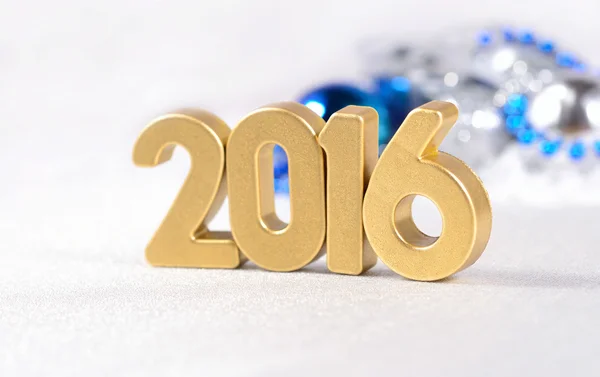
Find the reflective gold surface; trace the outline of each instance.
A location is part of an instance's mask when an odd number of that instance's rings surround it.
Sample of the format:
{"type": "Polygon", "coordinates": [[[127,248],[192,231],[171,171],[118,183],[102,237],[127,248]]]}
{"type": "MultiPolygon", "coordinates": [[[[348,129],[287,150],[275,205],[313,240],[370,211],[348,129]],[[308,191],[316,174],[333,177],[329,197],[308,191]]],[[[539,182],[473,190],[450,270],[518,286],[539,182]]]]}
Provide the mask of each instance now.
{"type": "Polygon", "coordinates": [[[308,108],[297,103],[285,102],[265,106],[246,116],[231,133],[228,145],[227,156],[230,217],[232,232],[238,246],[249,259],[264,269],[276,271],[292,271],[301,268],[316,258],[323,245],[326,230],[325,211],[325,188],[323,152],[316,139],[324,126],[325,121],[308,108]],[[275,215],[272,152],[274,144],[280,144],[287,154],[289,163],[290,206],[290,222],[287,226],[275,215]]]}
{"type": "Polygon", "coordinates": [[[326,238],[327,264],[330,271],[345,274],[358,275],[375,265],[377,258],[364,234],[362,217],[363,196],[378,158],[378,113],[371,107],[349,106],[332,115],[319,136],[319,142],[326,152],[327,172],[327,234],[326,238]]]}
{"type": "Polygon", "coordinates": [[[150,264],[159,266],[221,268],[236,268],[240,263],[240,255],[230,232],[209,232],[205,225],[214,217],[226,197],[226,183],[224,179],[225,155],[224,147],[230,132],[229,127],[220,119],[214,115],[203,111],[194,111],[189,115],[177,114],[161,117],[149,125],[140,136],[134,148],[133,159],[138,166],[152,167],[169,160],[176,145],[183,146],[190,154],[191,166],[186,180],[166,217],[147,247],[146,256],[150,264]]]}
{"type": "Polygon", "coordinates": [[[458,118],[458,110],[452,103],[433,101],[412,111],[386,147],[374,171],[364,199],[364,223],[367,236],[374,250],[386,265],[399,274],[410,279],[428,281],[443,279],[473,264],[483,252],[490,236],[492,221],[490,202],[482,183],[471,169],[461,161],[450,155],[438,151],[438,147],[458,118]],[[441,213],[443,224],[441,235],[437,238],[423,234],[414,224],[411,206],[415,195],[422,195],[433,201],[441,213]]]}

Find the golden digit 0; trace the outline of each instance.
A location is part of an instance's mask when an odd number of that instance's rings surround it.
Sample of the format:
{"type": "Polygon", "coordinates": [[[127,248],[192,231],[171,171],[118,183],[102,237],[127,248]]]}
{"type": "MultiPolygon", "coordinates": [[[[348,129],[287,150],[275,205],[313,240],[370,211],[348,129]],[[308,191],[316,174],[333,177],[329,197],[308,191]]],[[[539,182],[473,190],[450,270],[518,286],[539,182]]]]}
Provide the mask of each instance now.
{"type": "Polygon", "coordinates": [[[176,145],[182,145],[191,156],[191,167],[186,180],[166,217],[147,247],[146,256],[150,264],[158,266],[221,268],[236,268],[240,263],[241,256],[229,232],[209,232],[206,226],[218,211],[226,196],[226,185],[224,181],[225,153],[224,147],[230,132],[229,127],[220,119],[214,115],[203,111],[188,115],[176,114],[162,117],[150,124],[139,137],[134,149],[133,160],[139,166],[153,167],[169,160],[176,145]]]}
{"type": "Polygon", "coordinates": [[[255,111],[244,118],[232,132],[228,144],[227,155],[230,219],[233,236],[239,247],[248,258],[264,269],[276,271],[292,271],[302,268],[318,256],[324,242],[326,228],[324,171],[323,152],[317,141],[317,137],[324,125],[324,120],[306,107],[296,103],[286,102],[266,106],[255,111]],[[286,225],[275,214],[272,152],[275,144],[280,145],[288,155],[290,194],[290,222],[286,225]]]}
{"type": "Polygon", "coordinates": [[[428,281],[443,279],[473,264],[483,252],[490,236],[492,220],[490,202],[482,183],[469,167],[455,157],[438,151],[438,147],[457,119],[458,111],[454,105],[446,102],[434,101],[412,111],[386,147],[374,171],[364,199],[364,221],[366,234],[374,250],[386,265],[399,274],[410,279],[428,281]],[[425,196],[435,203],[442,216],[443,226],[439,238],[427,236],[418,229],[412,218],[412,203],[416,195],[425,196]]]}
{"type": "Polygon", "coordinates": [[[364,193],[378,158],[378,113],[370,107],[348,106],[332,115],[319,136],[319,142],[326,153],[327,163],[327,264],[329,270],[336,273],[358,275],[375,265],[377,258],[364,234],[362,210],[364,193]]]}

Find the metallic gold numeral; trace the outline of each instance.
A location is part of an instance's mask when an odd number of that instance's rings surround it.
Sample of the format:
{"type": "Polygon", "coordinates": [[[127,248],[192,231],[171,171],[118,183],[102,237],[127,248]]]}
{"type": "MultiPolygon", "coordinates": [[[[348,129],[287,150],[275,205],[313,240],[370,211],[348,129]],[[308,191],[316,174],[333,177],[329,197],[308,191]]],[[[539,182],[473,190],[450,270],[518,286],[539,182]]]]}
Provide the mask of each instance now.
{"type": "Polygon", "coordinates": [[[326,227],[323,152],[317,141],[317,136],[325,124],[323,119],[304,106],[296,103],[286,102],[263,107],[245,117],[231,133],[227,153],[228,179],[230,203],[230,218],[233,235],[239,247],[248,258],[264,269],[276,271],[290,271],[300,269],[318,256],[324,241],[326,227]],[[274,202],[272,150],[275,143],[281,145],[287,153],[289,164],[290,204],[290,222],[287,226],[276,216],[274,202]]]}
{"type": "Polygon", "coordinates": [[[492,219],[490,202],[482,183],[467,165],[450,155],[438,151],[438,147],[457,119],[458,110],[452,103],[434,101],[412,111],[385,149],[374,171],[364,199],[364,220],[366,234],[375,251],[385,264],[400,275],[415,280],[430,281],[442,279],[473,264],[483,252],[490,236],[492,219]],[[423,195],[435,203],[442,215],[443,227],[439,238],[427,236],[415,226],[412,216],[412,202],[416,195],[423,195]]]}
{"type": "Polygon", "coordinates": [[[236,268],[240,263],[240,254],[230,232],[209,232],[205,225],[214,217],[226,197],[226,184],[223,179],[225,158],[224,146],[230,133],[229,127],[220,119],[214,115],[200,110],[192,115],[168,115],[157,120],[148,126],[140,136],[134,148],[133,160],[137,165],[152,167],[169,160],[176,144],[183,146],[191,156],[191,167],[186,180],[166,217],[146,249],[147,260],[153,265],[158,266],[221,268],[236,268]]]}
{"type": "Polygon", "coordinates": [[[378,113],[370,107],[349,106],[332,115],[319,136],[319,142],[325,151],[327,159],[327,233],[326,237],[327,257],[327,264],[330,271],[338,273],[357,275],[367,270],[376,264],[377,258],[364,234],[362,214],[364,193],[378,158],[378,113]]]}

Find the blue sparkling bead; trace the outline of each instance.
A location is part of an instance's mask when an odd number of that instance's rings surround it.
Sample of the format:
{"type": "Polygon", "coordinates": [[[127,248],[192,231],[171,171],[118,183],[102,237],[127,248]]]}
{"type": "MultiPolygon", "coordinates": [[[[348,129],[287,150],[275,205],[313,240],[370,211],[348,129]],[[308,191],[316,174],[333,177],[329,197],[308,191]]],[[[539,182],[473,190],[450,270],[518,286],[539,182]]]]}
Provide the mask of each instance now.
{"type": "Polygon", "coordinates": [[[523,115],[527,109],[528,105],[528,100],[526,96],[522,94],[511,94],[508,98],[503,108],[503,112],[507,115],[523,115]]]}
{"type": "Polygon", "coordinates": [[[599,141],[595,141],[594,144],[594,149],[597,156],[600,156],[600,139],[599,141]]]}
{"type": "Polygon", "coordinates": [[[541,41],[538,45],[539,50],[545,53],[549,54],[553,52],[554,52],[555,47],[553,42],[548,40],[544,40],[546,41],[541,41]]]}
{"type": "Polygon", "coordinates": [[[519,33],[518,38],[521,43],[526,44],[533,44],[535,41],[534,33],[529,30],[523,30],[523,31],[519,33]]]}
{"type": "Polygon", "coordinates": [[[509,132],[510,133],[514,135],[515,135],[526,127],[526,121],[524,116],[520,115],[509,115],[506,119],[506,127],[509,132]]]}
{"type": "Polygon", "coordinates": [[[559,150],[562,143],[562,141],[560,140],[544,140],[540,145],[540,150],[542,154],[548,157],[550,157],[556,154],[559,150]]]}
{"type": "Polygon", "coordinates": [[[532,144],[536,139],[538,135],[537,134],[534,130],[530,129],[521,129],[517,134],[517,139],[520,143],[525,144],[532,144]]]}
{"type": "Polygon", "coordinates": [[[576,63],[576,59],[574,55],[570,53],[566,52],[558,52],[556,56],[556,62],[559,66],[567,68],[572,68],[576,63]]]}
{"type": "Polygon", "coordinates": [[[582,62],[578,61],[576,61],[573,66],[573,69],[576,71],[580,72],[584,72],[587,70],[587,66],[582,62]]]}
{"type": "Polygon", "coordinates": [[[516,39],[516,35],[514,31],[510,28],[503,28],[502,30],[502,34],[505,41],[510,42],[514,41],[516,39]]]}
{"type": "Polygon", "coordinates": [[[581,160],[584,156],[585,158],[586,151],[584,143],[580,141],[576,141],[570,146],[569,150],[569,154],[570,156],[573,160],[581,160]]]}
{"type": "Polygon", "coordinates": [[[478,45],[485,46],[489,45],[492,41],[492,34],[488,31],[482,31],[478,34],[477,39],[478,45]]]}
{"type": "Polygon", "coordinates": [[[380,141],[387,141],[387,138],[391,137],[389,128],[388,113],[385,105],[376,94],[369,93],[361,89],[351,85],[343,84],[328,84],[330,85],[321,86],[302,96],[298,102],[302,103],[326,120],[334,113],[349,105],[367,106],[375,108],[379,115],[379,129],[380,141]]]}
{"type": "Polygon", "coordinates": [[[404,93],[410,93],[412,88],[412,85],[409,79],[406,78],[401,76],[398,76],[391,79],[390,80],[391,87],[396,91],[404,93]]]}

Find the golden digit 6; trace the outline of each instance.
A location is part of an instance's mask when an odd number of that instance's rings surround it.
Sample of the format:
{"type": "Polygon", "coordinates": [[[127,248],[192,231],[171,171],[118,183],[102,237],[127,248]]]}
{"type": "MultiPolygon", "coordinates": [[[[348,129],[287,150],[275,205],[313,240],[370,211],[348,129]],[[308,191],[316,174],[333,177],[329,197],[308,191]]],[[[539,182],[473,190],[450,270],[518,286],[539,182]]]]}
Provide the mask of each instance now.
{"type": "Polygon", "coordinates": [[[490,236],[492,220],[490,202],[482,183],[469,167],[455,157],[438,151],[438,147],[458,117],[458,110],[452,103],[433,101],[412,111],[386,147],[374,171],[365,195],[363,212],[365,231],[374,250],[384,263],[397,273],[409,279],[427,281],[443,279],[473,264],[483,252],[490,236]],[[436,204],[442,216],[443,225],[441,235],[437,238],[428,236],[421,232],[414,223],[412,216],[412,202],[417,195],[425,196],[436,204]]]}
{"type": "Polygon", "coordinates": [[[153,167],[169,160],[176,145],[182,145],[191,156],[191,167],[186,180],[166,217],[147,247],[146,257],[150,264],[158,266],[221,268],[235,268],[240,264],[241,256],[229,232],[209,232],[206,226],[218,211],[226,196],[226,185],[224,181],[225,153],[224,148],[230,132],[229,128],[220,118],[202,110],[189,115],[174,114],[161,117],[148,126],[140,136],[134,148],[133,159],[137,166],[153,167]]]}

